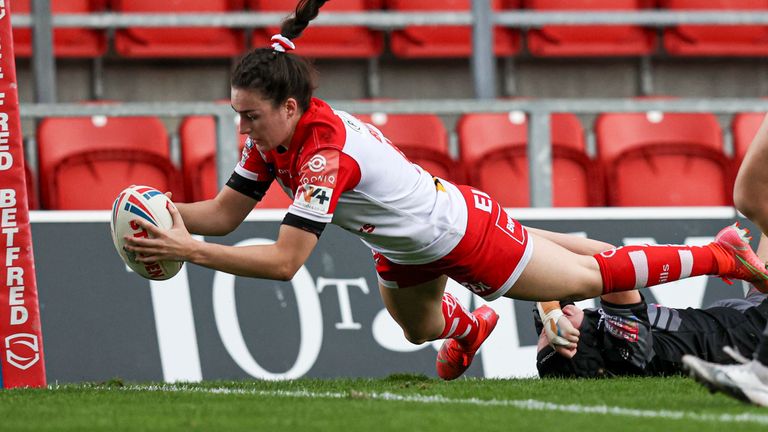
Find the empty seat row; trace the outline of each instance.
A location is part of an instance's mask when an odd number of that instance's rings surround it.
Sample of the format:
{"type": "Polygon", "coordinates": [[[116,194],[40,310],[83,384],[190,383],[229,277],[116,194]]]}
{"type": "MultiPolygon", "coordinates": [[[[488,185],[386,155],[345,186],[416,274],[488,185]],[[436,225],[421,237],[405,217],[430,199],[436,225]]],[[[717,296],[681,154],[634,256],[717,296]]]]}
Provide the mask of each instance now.
{"type": "MultiPolygon", "coordinates": [[[[560,207],[611,206],[731,205],[734,173],[763,117],[759,112],[734,115],[733,126],[735,157],[726,157],[720,125],[713,114],[649,113],[608,113],[597,116],[594,128],[597,145],[597,158],[591,159],[587,153],[583,128],[576,115],[565,113],[552,115],[553,204],[560,207]]],[[[176,201],[194,201],[211,198],[217,193],[214,120],[209,116],[187,117],[180,126],[181,170],[171,163],[167,132],[160,120],[152,117],[114,118],[97,116],[78,118],[48,118],[40,122],[37,132],[38,176],[41,207],[47,209],[107,209],[118,192],[129,183],[145,184],[172,191],[176,201]]],[[[530,206],[527,149],[527,119],[523,112],[493,114],[466,114],[457,123],[460,160],[450,157],[446,128],[435,115],[360,115],[361,119],[375,125],[412,160],[434,175],[475,186],[486,191],[508,207],[530,206]]],[[[291,201],[275,183],[259,207],[264,208],[286,208],[291,201]]]]}
{"type": "MultiPolygon", "coordinates": [[[[560,26],[554,25],[527,31],[527,47],[531,54],[539,56],[605,56],[648,55],[657,49],[658,42],[656,29],[629,25],[603,26],[560,26]]],[[[117,29],[114,38],[115,51],[124,57],[229,57],[238,55],[246,49],[245,31],[221,27],[173,28],[131,28],[117,29]]],[[[757,56],[768,54],[768,26],[751,25],[729,26],[697,25],[679,25],[665,28],[662,38],[664,49],[672,55],[757,56]]],[[[250,10],[260,12],[289,12],[297,6],[295,0],[60,0],[51,3],[52,13],[94,13],[108,10],[123,13],[218,13],[250,10]]],[[[565,0],[491,0],[493,10],[513,10],[521,8],[537,11],[639,11],[658,7],[670,10],[768,10],[768,0],[593,0],[586,2],[576,2],[565,0]]],[[[391,32],[391,50],[397,57],[468,57],[471,53],[471,28],[464,26],[411,26],[391,32]]],[[[382,54],[384,43],[383,33],[364,27],[334,27],[310,26],[302,37],[296,53],[313,57],[374,57],[382,54]]],[[[454,10],[469,10],[471,0],[334,0],[323,5],[323,12],[349,12],[385,9],[402,12],[454,10]]],[[[97,57],[105,54],[108,48],[105,31],[80,28],[54,29],[54,53],[62,57],[97,57]]],[[[521,51],[520,31],[509,28],[496,28],[493,33],[494,51],[497,56],[511,56],[521,51]]],[[[16,56],[31,56],[31,30],[16,28],[13,33],[16,56]]],[[[255,30],[252,40],[255,46],[266,46],[269,36],[279,31],[276,27],[255,30]]],[[[30,13],[30,0],[15,0],[11,5],[15,13],[30,13]]]]}

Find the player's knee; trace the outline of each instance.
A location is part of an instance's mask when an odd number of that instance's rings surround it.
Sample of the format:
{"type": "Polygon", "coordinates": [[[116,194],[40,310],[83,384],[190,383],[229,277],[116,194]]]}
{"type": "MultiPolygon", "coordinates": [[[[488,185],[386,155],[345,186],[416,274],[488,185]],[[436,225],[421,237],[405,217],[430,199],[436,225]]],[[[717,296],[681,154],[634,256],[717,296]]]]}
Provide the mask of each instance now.
{"type": "Polygon", "coordinates": [[[739,212],[749,219],[752,219],[761,212],[760,208],[761,204],[758,200],[753,197],[750,198],[749,193],[741,189],[737,188],[734,192],[734,205],[739,212]]]}
{"type": "Polygon", "coordinates": [[[413,328],[409,329],[407,328],[403,328],[403,332],[406,339],[411,343],[417,345],[421,344],[434,339],[435,337],[422,329],[418,328],[413,328]]]}

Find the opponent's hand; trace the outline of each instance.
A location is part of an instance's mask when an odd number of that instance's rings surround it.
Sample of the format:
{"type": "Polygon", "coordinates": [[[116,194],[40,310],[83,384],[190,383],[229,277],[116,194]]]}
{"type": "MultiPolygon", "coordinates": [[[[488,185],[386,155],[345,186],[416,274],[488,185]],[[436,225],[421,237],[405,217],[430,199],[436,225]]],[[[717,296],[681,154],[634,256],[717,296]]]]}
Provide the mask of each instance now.
{"type": "Polygon", "coordinates": [[[126,249],[137,254],[137,261],[149,263],[168,260],[175,261],[188,261],[195,249],[198,242],[194,240],[188,231],[178,210],[173,204],[168,203],[167,208],[174,222],[170,230],[161,229],[142,219],[136,219],[136,223],[149,234],[149,237],[139,237],[125,236],[126,249]]]}
{"type": "Polygon", "coordinates": [[[543,313],[543,309],[539,306],[539,311],[541,316],[544,330],[550,345],[559,353],[569,358],[575,354],[577,345],[579,338],[579,330],[575,328],[565,315],[561,309],[557,308],[553,309],[546,313],[543,313]]]}

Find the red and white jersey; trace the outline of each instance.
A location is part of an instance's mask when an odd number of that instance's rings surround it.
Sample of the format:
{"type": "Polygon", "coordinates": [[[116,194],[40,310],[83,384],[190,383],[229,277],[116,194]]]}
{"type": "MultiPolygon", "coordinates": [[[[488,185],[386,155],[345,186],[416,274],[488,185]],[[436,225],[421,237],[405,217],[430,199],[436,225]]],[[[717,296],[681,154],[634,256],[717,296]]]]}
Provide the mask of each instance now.
{"type": "Polygon", "coordinates": [[[364,243],[393,262],[404,264],[423,264],[442,258],[458,244],[466,230],[467,210],[464,198],[456,186],[445,180],[435,179],[420,167],[412,163],[375,128],[342,111],[335,111],[322,100],[313,98],[309,109],[301,116],[287,151],[280,153],[276,151],[259,152],[248,139],[235,172],[246,179],[262,182],[276,179],[294,201],[287,212],[316,222],[332,223],[360,237],[364,243]]]}

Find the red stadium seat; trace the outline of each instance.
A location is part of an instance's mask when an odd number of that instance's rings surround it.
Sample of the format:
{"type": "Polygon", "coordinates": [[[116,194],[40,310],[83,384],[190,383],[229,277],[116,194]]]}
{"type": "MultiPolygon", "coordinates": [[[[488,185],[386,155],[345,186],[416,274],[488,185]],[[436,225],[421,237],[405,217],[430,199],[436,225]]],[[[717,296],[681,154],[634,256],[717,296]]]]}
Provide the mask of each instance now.
{"type": "Polygon", "coordinates": [[[390,114],[378,113],[370,115],[354,115],[359,119],[374,126],[412,161],[423,168],[432,175],[460,183],[464,181],[463,174],[458,168],[458,164],[450,157],[447,132],[439,116],[428,114],[390,114]]]}
{"type": "Polygon", "coordinates": [[[109,209],[120,191],[131,184],[142,184],[154,187],[162,191],[172,191],[176,201],[184,201],[180,175],[170,160],[167,132],[160,119],[149,117],[111,117],[95,116],[72,118],[47,118],[41,121],[37,130],[38,158],[41,198],[44,208],[54,210],[95,209],[109,209]]]}
{"type": "MultiPolygon", "coordinates": [[[[411,26],[401,30],[393,31],[391,35],[391,50],[396,56],[404,58],[425,57],[468,57],[472,54],[471,31],[470,26],[411,26]]],[[[431,11],[470,11],[471,0],[446,0],[442,1],[422,0],[387,0],[388,9],[400,12],[431,11]]],[[[518,31],[507,28],[495,28],[493,36],[493,44],[495,56],[509,56],[518,52],[520,48],[520,39],[518,31]]],[[[515,9],[519,7],[519,0],[491,0],[493,10],[510,9],[515,9]]]]}
{"type": "MultiPolygon", "coordinates": [[[[191,201],[197,201],[210,199],[216,196],[219,190],[217,182],[215,121],[211,116],[192,116],[186,118],[181,122],[179,131],[182,153],[181,157],[185,188],[191,201]]],[[[281,188],[278,182],[274,181],[264,198],[258,203],[257,208],[286,208],[293,202],[281,188]]],[[[240,149],[244,144],[246,135],[240,135],[240,149]]]]}
{"type": "MultiPolygon", "coordinates": [[[[333,58],[364,58],[380,56],[383,49],[383,34],[361,26],[342,26],[338,27],[316,26],[309,26],[302,34],[297,43],[296,54],[312,57],[333,58]]],[[[332,0],[323,5],[322,12],[362,12],[368,10],[376,10],[382,8],[379,0],[332,0]]],[[[296,0],[248,0],[249,9],[259,12],[283,12],[287,14],[295,9],[297,4],[296,0]]],[[[279,32],[279,27],[275,26],[264,29],[255,29],[253,40],[254,47],[264,47],[269,46],[271,36],[279,32]]]]}
{"type": "MultiPolygon", "coordinates": [[[[54,54],[58,57],[96,57],[104,55],[107,49],[106,36],[104,31],[81,28],[61,28],[54,30],[54,54]]],[[[50,2],[52,14],[69,13],[85,14],[95,12],[104,12],[106,0],[58,0],[50,2]]],[[[31,28],[13,28],[13,34],[14,56],[19,57],[30,57],[32,53],[32,43],[31,28]]],[[[11,4],[13,14],[29,14],[31,10],[31,0],[14,0],[11,4]]]]}
{"type": "MultiPolygon", "coordinates": [[[[468,183],[487,192],[505,207],[530,207],[529,169],[527,154],[527,143],[528,125],[525,114],[521,112],[511,113],[467,114],[460,118],[457,125],[461,158],[467,169],[468,183]]],[[[553,150],[553,205],[559,207],[600,206],[604,204],[602,178],[597,164],[590,160],[586,153],[583,128],[574,114],[554,114],[551,119],[551,131],[553,150]]]]}
{"type": "MultiPolygon", "coordinates": [[[[664,32],[664,46],[667,52],[674,55],[693,56],[763,56],[768,54],[768,26],[750,25],[717,26],[711,25],[678,25],[678,26],[666,28],[664,32]]],[[[768,10],[768,0],[661,0],[661,6],[673,11],[678,10],[768,10]]]]}
{"type": "MultiPolygon", "coordinates": [[[[162,28],[147,28],[135,27],[116,31],[115,36],[115,49],[121,55],[127,57],[230,57],[239,55],[244,51],[245,43],[243,31],[222,27],[162,28]]],[[[218,13],[242,11],[244,6],[242,0],[112,0],[113,11],[124,13],[218,13]]]]}
{"type": "Polygon", "coordinates": [[[766,113],[740,113],[735,115],[732,121],[732,130],[734,146],[734,160],[737,165],[741,163],[748,148],[755,136],[759,128],[766,116],[766,113]]]}
{"type": "MultiPolygon", "coordinates": [[[[529,31],[527,41],[529,51],[535,56],[617,56],[650,54],[656,47],[656,30],[629,25],[605,26],[567,26],[551,25],[529,31]]],[[[539,11],[599,11],[603,10],[620,11],[633,11],[654,7],[651,0],[592,0],[588,1],[550,0],[525,0],[524,4],[527,9],[539,11]]]]}
{"type": "Polygon", "coordinates": [[[732,189],[733,181],[728,160],[724,154],[721,130],[716,117],[711,114],[696,114],[650,112],[646,113],[610,113],[598,115],[595,126],[599,156],[605,168],[608,204],[615,206],[677,206],[732,205],[732,189]]]}
{"type": "Polygon", "coordinates": [[[32,171],[27,164],[24,165],[28,206],[28,210],[37,210],[38,206],[35,183],[34,179],[34,175],[32,171]]]}

